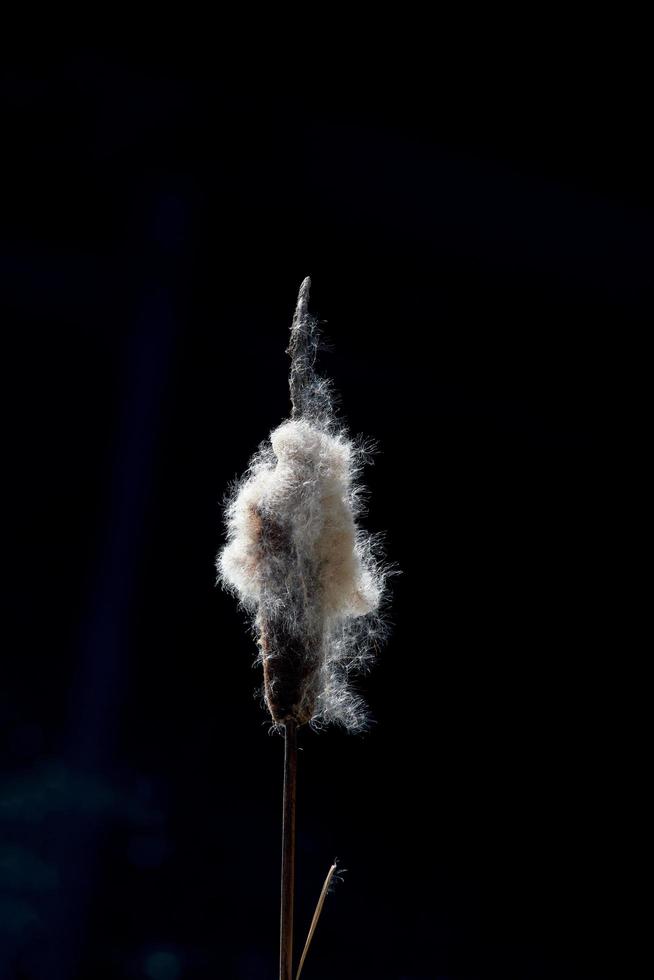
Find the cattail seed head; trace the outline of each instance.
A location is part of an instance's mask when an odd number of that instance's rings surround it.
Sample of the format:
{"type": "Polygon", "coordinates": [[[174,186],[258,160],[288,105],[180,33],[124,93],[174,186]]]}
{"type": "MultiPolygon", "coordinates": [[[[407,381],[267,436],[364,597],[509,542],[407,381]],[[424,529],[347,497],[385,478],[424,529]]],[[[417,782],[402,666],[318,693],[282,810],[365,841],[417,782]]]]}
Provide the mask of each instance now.
{"type": "Polygon", "coordinates": [[[316,374],[314,366],[318,343],[317,321],[308,313],[309,278],[302,283],[290,332],[292,417],[277,427],[255,455],[244,477],[234,487],[226,509],[227,543],[217,558],[218,577],[225,588],[236,593],[253,618],[264,672],[265,699],[274,723],[281,726],[288,720],[319,725],[333,720],[355,730],[365,723],[364,705],[350,689],[348,678],[354,667],[365,668],[375,642],[384,632],[381,614],[388,569],[381,560],[379,540],[356,525],[362,508],[357,480],[366,457],[366,445],[352,441],[335,419],[330,383],[316,374]]]}

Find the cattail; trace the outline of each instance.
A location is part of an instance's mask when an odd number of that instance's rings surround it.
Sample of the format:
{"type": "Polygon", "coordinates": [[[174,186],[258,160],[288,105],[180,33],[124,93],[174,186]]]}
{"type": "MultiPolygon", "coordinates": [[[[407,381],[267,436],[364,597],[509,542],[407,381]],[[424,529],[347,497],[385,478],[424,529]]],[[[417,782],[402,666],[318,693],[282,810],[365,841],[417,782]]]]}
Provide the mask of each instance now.
{"type": "Polygon", "coordinates": [[[282,905],[280,935],[280,980],[292,980],[292,966],[296,764],[297,728],[307,723],[316,728],[333,721],[353,731],[363,728],[367,720],[363,700],[352,691],[350,678],[356,669],[365,669],[384,630],[381,612],[388,570],[382,559],[379,538],[364,531],[356,522],[362,511],[362,491],[358,479],[371,451],[366,441],[350,439],[343,424],[337,419],[330,382],[316,373],[315,363],[319,342],[318,321],[307,311],[310,281],[307,277],[300,288],[288,350],[291,358],[290,385],[292,416],[277,427],[259,448],[243,478],[233,486],[226,509],[227,543],[217,559],[219,582],[237,595],[252,617],[263,667],[265,700],[274,726],[285,733],[285,754],[282,847],[282,905]]]}
{"type": "Polygon", "coordinates": [[[330,383],[315,373],[315,360],[318,347],[318,321],[308,313],[309,277],[301,285],[288,348],[291,356],[290,382],[292,417],[277,427],[255,455],[244,478],[235,485],[227,509],[228,542],[218,558],[219,577],[224,586],[236,593],[253,617],[263,666],[265,699],[274,724],[282,727],[291,718],[297,725],[336,722],[356,731],[366,723],[364,703],[350,689],[349,678],[355,668],[365,668],[384,629],[380,611],[387,571],[380,558],[379,539],[365,532],[355,523],[362,506],[358,478],[371,450],[365,442],[351,440],[336,417],[330,383]]]}

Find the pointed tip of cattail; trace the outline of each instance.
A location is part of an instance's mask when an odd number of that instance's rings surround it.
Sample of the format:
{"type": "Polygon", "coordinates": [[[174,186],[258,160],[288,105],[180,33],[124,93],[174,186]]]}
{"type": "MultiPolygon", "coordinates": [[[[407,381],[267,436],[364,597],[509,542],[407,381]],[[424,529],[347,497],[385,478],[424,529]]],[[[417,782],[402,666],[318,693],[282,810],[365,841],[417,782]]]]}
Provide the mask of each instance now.
{"type": "Polygon", "coordinates": [[[295,320],[304,315],[308,312],[308,305],[311,282],[310,276],[308,276],[303,279],[299,289],[295,313],[295,320]]]}
{"type": "Polygon", "coordinates": [[[291,368],[289,380],[293,418],[310,414],[312,404],[315,399],[315,381],[314,366],[318,344],[317,320],[309,314],[309,297],[311,278],[306,276],[300,286],[296,306],[291,325],[289,345],[287,351],[291,358],[291,368]]]}

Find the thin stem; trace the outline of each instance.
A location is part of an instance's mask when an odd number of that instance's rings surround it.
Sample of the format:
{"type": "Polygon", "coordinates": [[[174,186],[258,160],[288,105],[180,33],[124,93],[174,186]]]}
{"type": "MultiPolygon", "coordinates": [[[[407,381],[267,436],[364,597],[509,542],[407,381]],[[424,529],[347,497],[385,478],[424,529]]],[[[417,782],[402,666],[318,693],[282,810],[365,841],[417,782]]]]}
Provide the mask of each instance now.
{"type": "Polygon", "coordinates": [[[297,772],[297,723],[289,718],[285,724],[285,748],[284,773],[282,842],[281,899],[280,936],[280,980],[293,980],[292,966],[293,962],[293,923],[295,868],[295,823],[297,772]]]}
{"type": "Polygon", "coordinates": [[[322,888],[310,927],[309,931],[302,954],[295,980],[299,980],[305,960],[313,938],[332,879],[337,869],[337,864],[333,863],[329,870],[322,888]]]}

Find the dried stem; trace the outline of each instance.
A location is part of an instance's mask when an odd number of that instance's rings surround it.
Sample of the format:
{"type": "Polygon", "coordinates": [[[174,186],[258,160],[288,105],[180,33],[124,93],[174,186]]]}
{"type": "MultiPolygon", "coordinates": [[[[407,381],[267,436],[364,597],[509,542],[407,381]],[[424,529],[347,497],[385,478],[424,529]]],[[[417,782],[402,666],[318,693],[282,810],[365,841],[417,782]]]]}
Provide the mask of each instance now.
{"type": "Polygon", "coordinates": [[[337,869],[337,864],[333,863],[329,870],[322,888],[310,927],[302,954],[295,980],[300,980],[300,975],[318,923],[327,894],[333,877],[337,869]]]}
{"type": "Polygon", "coordinates": [[[292,718],[285,721],[285,749],[284,772],[282,841],[281,898],[280,939],[280,980],[293,980],[293,923],[295,868],[295,827],[297,768],[297,723],[292,718]]]}

